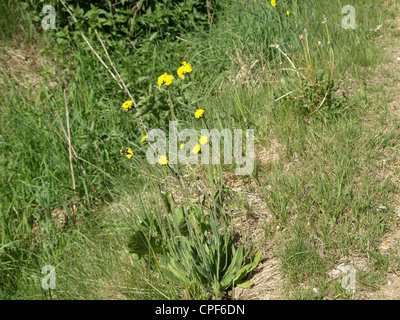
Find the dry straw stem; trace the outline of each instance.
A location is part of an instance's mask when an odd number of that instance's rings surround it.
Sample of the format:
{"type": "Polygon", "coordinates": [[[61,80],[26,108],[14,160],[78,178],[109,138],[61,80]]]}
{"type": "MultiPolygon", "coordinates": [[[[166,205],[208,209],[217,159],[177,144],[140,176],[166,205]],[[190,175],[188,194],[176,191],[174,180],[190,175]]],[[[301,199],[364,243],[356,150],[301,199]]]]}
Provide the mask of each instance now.
{"type": "Polygon", "coordinates": [[[290,95],[295,92],[300,91],[298,90],[294,90],[290,92],[289,92],[278,98],[274,100],[276,102],[284,98],[285,97],[290,95]]]}
{"type": "Polygon", "coordinates": [[[72,146],[70,129],[69,116],[69,110],[67,100],[67,90],[68,89],[64,88],[64,96],[66,112],[67,133],[68,146],[69,156],[70,168],[71,172],[73,189],[74,191],[76,190],[76,186],[74,172],[72,160],[73,156],[72,155],[72,146]]]}
{"type": "MultiPolygon", "coordinates": [[[[82,31],[80,31],[81,35],[90,48],[96,56],[106,69],[107,69],[114,79],[118,84],[121,89],[123,89],[123,87],[119,82],[114,74],[110,69],[105,63],[99,55],[94,49],[82,31]]],[[[78,22],[74,15],[72,13],[65,4],[63,0],[60,0],[60,1],[76,23],[78,22]]]]}
{"type": "MultiPolygon", "coordinates": [[[[66,136],[68,142],[69,160],[70,167],[72,180],[72,188],[75,192],[75,194],[77,194],[76,189],[75,174],[74,176],[73,159],[72,150],[73,150],[71,137],[70,126],[69,115],[69,111],[67,99],[67,90],[68,89],[64,88],[64,97],[66,112],[66,118],[67,132],[65,132],[65,130],[63,126],[62,127],[66,136]]],[[[77,205],[73,204],[73,211],[71,212],[76,212],[76,206],[77,205]]],[[[59,119],[61,124],[62,126],[62,123],[60,119],[59,119]]],[[[82,167],[83,173],[84,171],[82,167]]]]}
{"type": "MultiPolygon", "coordinates": [[[[130,98],[136,108],[137,107],[136,103],[134,99],[114,65],[102,40],[101,39],[96,29],[95,28],[95,33],[101,44],[109,61],[111,65],[114,70],[115,75],[108,66],[94,49],[82,31],[79,32],[89,47],[98,59],[103,65],[117,83],[121,90],[123,88],[130,98]],[[116,75],[118,76],[119,80],[117,79],[116,75]]],[[[76,18],[66,5],[63,0],[60,1],[71,16],[75,23],[78,22],[76,18]]],[[[138,126],[143,136],[144,134],[143,128],[145,127],[140,117],[141,126],[138,126]]],[[[142,4],[143,0],[139,4],[137,9],[135,12],[135,17],[137,12],[140,8],[142,4]]]]}
{"type": "Polygon", "coordinates": [[[133,17],[133,21],[134,21],[139,10],[140,10],[143,3],[143,0],[141,0],[139,4],[138,4],[133,17]]]}
{"type": "MultiPolygon", "coordinates": [[[[52,122],[48,121],[46,122],[52,127],[55,132],[59,137],[68,149],[70,147],[72,152],[75,159],[76,161],[78,157],[76,152],[71,142],[71,145],[69,145],[68,140],[68,136],[66,131],[58,114],[52,111],[51,111],[57,118],[58,122],[59,122],[62,129],[66,138],[67,138],[67,143],[58,131],[51,123],[52,122]]],[[[79,162],[79,165],[84,175],[86,175],[86,173],[82,165],[79,162]]]]}
{"type": "Polygon", "coordinates": [[[299,78],[299,79],[301,83],[301,76],[305,77],[304,76],[295,65],[292,60],[291,60],[287,54],[280,49],[279,45],[275,44],[277,45],[271,45],[272,48],[276,48],[289,62],[291,65],[293,69],[288,69],[288,70],[296,72],[299,78]]]}
{"type": "Polygon", "coordinates": [[[211,18],[211,10],[210,5],[211,7],[210,0],[207,0],[207,9],[208,21],[210,24],[211,18]]]}
{"type": "MultiPolygon", "coordinates": [[[[297,76],[298,76],[300,81],[301,81],[301,77],[306,78],[299,70],[295,65],[288,55],[279,48],[279,45],[271,45],[272,48],[275,48],[280,51],[280,52],[289,62],[292,67],[292,69],[288,68],[282,69],[279,70],[286,71],[292,71],[296,72],[297,76]]],[[[276,102],[289,95],[299,90],[294,90],[274,100],[276,102]]]]}
{"type": "Polygon", "coordinates": [[[305,38],[302,34],[300,37],[303,48],[307,66],[307,70],[309,75],[309,79],[311,80],[313,87],[315,84],[315,82],[314,71],[312,67],[311,58],[309,47],[308,38],[308,33],[307,29],[304,30],[305,38]],[[304,43],[305,40],[305,45],[304,43]]]}
{"type": "Polygon", "coordinates": [[[126,92],[129,96],[133,103],[136,109],[137,106],[136,103],[127,87],[126,87],[125,83],[118,72],[113,63],[103,42],[97,31],[97,29],[94,29],[96,35],[101,44],[108,59],[116,75],[117,75],[121,82],[126,92]]]}
{"type": "MultiPolygon", "coordinates": [[[[121,82],[126,92],[130,98],[133,103],[135,108],[137,108],[136,102],[130,92],[122,78],[118,72],[108,53],[107,49],[104,44],[104,43],[101,38],[97,31],[97,29],[94,29],[96,35],[101,44],[106,55],[116,75],[117,75],[121,82]]],[[[146,128],[145,127],[140,117],[140,122],[141,126],[139,126],[139,127],[141,131],[142,135],[144,135],[144,132],[142,128],[146,128]]]]}

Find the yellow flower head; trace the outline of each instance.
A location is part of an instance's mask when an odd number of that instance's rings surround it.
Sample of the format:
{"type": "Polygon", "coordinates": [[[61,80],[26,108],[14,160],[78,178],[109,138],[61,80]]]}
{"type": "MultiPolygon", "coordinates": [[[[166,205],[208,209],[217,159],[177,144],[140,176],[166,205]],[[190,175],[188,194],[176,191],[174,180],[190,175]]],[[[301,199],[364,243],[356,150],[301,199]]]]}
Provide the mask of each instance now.
{"type": "Polygon", "coordinates": [[[162,156],[158,159],[158,163],[162,166],[166,165],[168,164],[168,160],[166,156],[162,156]]]}
{"type": "Polygon", "coordinates": [[[195,113],[195,118],[198,119],[202,118],[204,115],[205,110],[200,108],[201,109],[198,109],[195,113]]]}
{"type": "Polygon", "coordinates": [[[194,154],[198,154],[201,150],[201,146],[198,144],[192,149],[192,153],[194,154]]]}
{"type": "Polygon", "coordinates": [[[173,76],[166,73],[165,73],[158,77],[158,84],[160,88],[162,84],[165,84],[167,86],[171,85],[174,78],[173,76]]]}
{"type": "Polygon", "coordinates": [[[179,67],[177,71],[178,76],[182,79],[183,79],[185,74],[188,73],[190,73],[192,70],[191,64],[184,61],[182,66],[179,67]]]}
{"type": "Polygon", "coordinates": [[[286,13],[288,17],[290,15],[290,11],[288,9],[286,13]]]}
{"type": "Polygon", "coordinates": [[[123,103],[122,106],[125,111],[131,110],[133,105],[133,102],[131,101],[127,101],[123,103]]]}
{"type": "Polygon", "coordinates": [[[185,61],[184,60],[183,65],[185,68],[186,73],[190,73],[192,71],[192,67],[190,63],[188,63],[185,61]]]}
{"type": "Polygon", "coordinates": [[[184,145],[182,142],[180,145],[180,149],[181,149],[185,146],[184,145]]]}
{"type": "Polygon", "coordinates": [[[146,142],[148,136],[146,135],[144,135],[141,140],[141,144],[142,143],[146,142]]]}
{"type": "Polygon", "coordinates": [[[276,0],[272,0],[271,3],[272,6],[276,6],[276,0]]]}
{"type": "Polygon", "coordinates": [[[208,140],[207,136],[201,136],[199,140],[200,145],[205,145],[208,141],[208,140]]]}
{"type": "Polygon", "coordinates": [[[177,72],[178,76],[182,79],[184,78],[185,70],[184,72],[183,66],[182,66],[178,68],[177,72]]]}
{"type": "Polygon", "coordinates": [[[121,155],[125,155],[128,159],[132,158],[133,154],[133,152],[131,148],[122,147],[120,150],[121,155]]]}

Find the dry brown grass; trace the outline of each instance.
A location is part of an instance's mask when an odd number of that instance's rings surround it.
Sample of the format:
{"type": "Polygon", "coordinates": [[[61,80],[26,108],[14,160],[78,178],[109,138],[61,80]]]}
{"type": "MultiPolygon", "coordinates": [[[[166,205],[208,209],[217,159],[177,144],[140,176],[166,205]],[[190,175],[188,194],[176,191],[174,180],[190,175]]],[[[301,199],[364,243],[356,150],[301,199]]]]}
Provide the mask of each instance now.
{"type": "MultiPolygon", "coordinates": [[[[14,82],[16,86],[23,90],[31,90],[36,91],[42,82],[46,82],[47,85],[51,87],[56,87],[59,83],[60,79],[56,73],[56,63],[52,58],[42,55],[43,49],[43,45],[37,42],[35,45],[25,44],[14,41],[11,45],[3,46],[0,50],[0,68],[3,74],[4,73],[14,82]]],[[[4,77],[0,75],[0,86],[7,88],[9,85],[4,77]]]]}

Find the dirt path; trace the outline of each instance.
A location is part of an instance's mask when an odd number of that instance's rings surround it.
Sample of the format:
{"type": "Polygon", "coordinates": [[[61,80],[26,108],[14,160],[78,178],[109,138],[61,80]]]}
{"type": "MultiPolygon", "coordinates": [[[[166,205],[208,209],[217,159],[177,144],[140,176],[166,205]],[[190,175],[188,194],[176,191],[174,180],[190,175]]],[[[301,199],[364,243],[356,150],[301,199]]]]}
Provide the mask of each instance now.
{"type": "MultiPolygon", "coordinates": [[[[384,62],[370,70],[371,77],[365,80],[368,88],[374,88],[383,87],[385,96],[391,97],[388,107],[388,117],[386,131],[395,132],[400,138],[400,16],[398,16],[394,30],[390,33],[382,26],[370,32],[381,32],[377,40],[383,51],[378,54],[383,54],[384,62]]],[[[399,187],[390,204],[390,209],[395,210],[396,216],[392,230],[386,234],[380,246],[382,254],[395,257],[390,265],[385,284],[376,290],[369,292],[360,292],[355,295],[355,299],[372,299],[393,300],[400,299],[400,277],[399,262],[395,258],[400,256],[400,160],[393,157],[394,153],[400,155],[400,142],[388,154],[388,159],[383,161],[383,170],[380,174],[391,179],[393,183],[399,187]]],[[[280,272],[280,259],[274,255],[272,248],[268,249],[264,249],[262,262],[256,270],[250,281],[254,283],[253,287],[246,289],[236,288],[235,293],[235,299],[265,300],[285,298],[282,288],[283,281],[280,272]]],[[[361,258],[354,261],[357,270],[367,269],[365,259],[361,258]]],[[[266,217],[270,215],[266,207],[258,210],[258,215],[266,217]]],[[[263,156],[268,161],[277,161],[270,156],[263,156]]],[[[378,95],[373,98],[378,102],[378,95]]]]}
{"type": "MultiPolygon", "coordinates": [[[[384,87],[386,96],[391,97],[391,101],[388,105],[389,119],[386,129],[400,137],[400,15],[396,20],[395,30],[391,33],[396,36],[386,36],[387,31],[382,30],[383,38],[382,45],[385,62],[377,67],[374,78],[369,81],[369,85],[376,85],[384,87]]],[[[390,177],[391,181],[399,188],[394,196],[392,200],[391,207],[395,212],[396,216],[391,232],[387,233],[382,242],[379,248],[384,255],[390,255],[396,258],[400,257],[400,160],[398,159],[400,154],[400,143],[392,148],[391,154],[388,154],[388,160],[386,165],[382,174],[386,177],[390,177]],[[394,161],[390,159],[393,159],[393,154],[397,155],[394,161]]],[[[393,263],[389,265],[389,270],[385,284],[375,292],[369,294],[369,298],[373,299],[394,300],[400,299],[400,277],[399,262],[393,259],[393,263]]]]}

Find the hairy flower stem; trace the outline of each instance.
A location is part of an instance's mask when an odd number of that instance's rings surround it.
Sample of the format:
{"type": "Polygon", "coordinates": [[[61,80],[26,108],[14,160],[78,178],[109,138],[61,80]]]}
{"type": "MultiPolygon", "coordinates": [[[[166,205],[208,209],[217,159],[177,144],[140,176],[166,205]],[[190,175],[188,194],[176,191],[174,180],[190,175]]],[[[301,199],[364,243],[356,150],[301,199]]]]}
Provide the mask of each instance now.
{"type": "Polygon", "coordinates": [[[169,169],[172,173],[174,177],[178,180],[181,190],[184,196],[184,200],[186,205],[188,205],[188,201],[189,197],[185,190],[183,177],[181,171],[180,173],[179,164],[178,167],[179,175],[168,163],[167,165],[169,169]]]}
{"type": "Polygon", "coordinates": [[[172,100],[170,94],[170,90],[169,88],[167,89],[168,97],[169,104],[171,115],[171,120],[174,121],[174,116],[173,107],[172,100]]]}
{"type": "Polygon", "coordinates": [[[191,82],[192,87],[195,97],[197,104],[197,108],[200,108],[200,106],[199,102],[195,88],[194,83],[190,76],[190,74],[188,74],[188,76],[191,82]]]}
{"type": "MultiPolygon", "coordinates": [[[[170,89],[168,87],[167,93],[168,91],[169,108],[170,106],[171,118],[172,122],[174,122],[174,117],[173,106],[171,97],[170,93],[170,89]]],[[[177,142],[176,132],[177,131],[173,130],[173,141],[176,141],[176,148],[178,147],[177,142]]],[[[177,156],[178,160],[177,165],[178,171],[181,176],[182,176],[181,170],[180,168],[178,154],[177,156]]],[[[178,150],[177,148],[176,150],[178,150]]]]}

